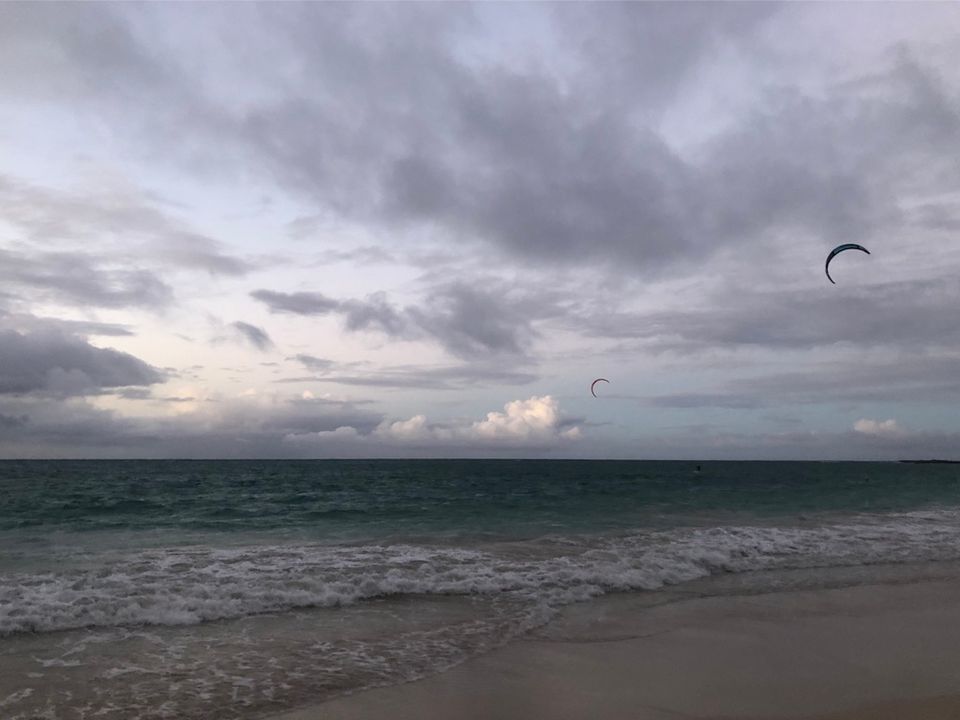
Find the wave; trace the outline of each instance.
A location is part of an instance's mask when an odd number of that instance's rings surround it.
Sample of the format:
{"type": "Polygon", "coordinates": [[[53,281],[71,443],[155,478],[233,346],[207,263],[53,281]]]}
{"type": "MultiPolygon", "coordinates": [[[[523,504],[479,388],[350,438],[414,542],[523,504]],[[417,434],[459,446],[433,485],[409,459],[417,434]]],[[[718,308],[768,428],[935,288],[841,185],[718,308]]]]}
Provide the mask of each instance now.
{"type": "Polygon", "coordinates": [[[251,546],[239,548],[198,547],[140,551],[107,560],[94,567],[56,572],[0,574],[0,633],[45,632],[79,628],[142,625],[186,625],[303,608],[337,607],[377,597],[407,595],[501,596],[539,609],[552,608],[615,591],[652,590],[712,575],[763,570],[960,559],[960,513],[956,510],[933,511],[856,517],[826,525],[785,527],[743,526],[642,531],[610,535],[579,535],[544,537],[533,541],[452,547],[410,544],[343,546],[312,544],[251,546]]]}

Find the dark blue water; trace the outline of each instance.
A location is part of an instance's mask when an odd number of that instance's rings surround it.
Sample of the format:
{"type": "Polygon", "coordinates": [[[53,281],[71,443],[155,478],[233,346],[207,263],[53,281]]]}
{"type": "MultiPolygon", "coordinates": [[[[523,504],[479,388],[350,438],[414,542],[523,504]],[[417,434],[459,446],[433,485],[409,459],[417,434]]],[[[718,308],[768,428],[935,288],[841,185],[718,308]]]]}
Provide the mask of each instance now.
{"type": "Polygon", "coordinates": [[[901,511],[925,507],[960,505],[960,465],[881,463],[739,462],[700,463],[678,462],[596,461],[381,460],[356,461],[0,461],[0,532],[184,530],[222,532],[276,531],[321,539],[476,534],[527,537],[551,531],[578,531],[715,522],[722,517],[772,519],[799,514],[901,511]]]}

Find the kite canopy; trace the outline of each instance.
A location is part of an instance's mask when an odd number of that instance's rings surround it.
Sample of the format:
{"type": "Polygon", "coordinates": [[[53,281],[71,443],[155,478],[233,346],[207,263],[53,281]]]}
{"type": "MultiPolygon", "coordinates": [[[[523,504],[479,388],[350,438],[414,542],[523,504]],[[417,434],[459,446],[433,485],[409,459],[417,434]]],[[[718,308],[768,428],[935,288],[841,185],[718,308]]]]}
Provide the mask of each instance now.
{"type": "Polygon", "coordinates": [[[845,243],[834,248],[829,254],[826,260],[825,269],[826,274],[831,283],[835,284],[829,272],[829,267],[830,263],[835,256],[840,253],[847,250],[858,250],[870,255],[870,252],[861,245],[852,243],[845,243]]]}
{"type": "Polygon", "coordinates": [[[590,387],[590,391],[593,397],[598,397],[597,396],[594,390],[596,384],[600,382],[604,382],[609,384],[609,380],[602,378],[597,378],[592,382],[590,387]]]}

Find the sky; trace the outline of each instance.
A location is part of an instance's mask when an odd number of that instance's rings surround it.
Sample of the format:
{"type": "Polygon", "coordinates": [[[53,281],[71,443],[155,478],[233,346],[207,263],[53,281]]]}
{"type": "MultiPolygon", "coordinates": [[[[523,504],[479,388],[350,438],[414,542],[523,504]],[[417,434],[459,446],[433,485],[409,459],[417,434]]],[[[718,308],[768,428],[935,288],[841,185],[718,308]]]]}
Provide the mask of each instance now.
{"type": "Polygon", "coordinates": [[[876,460],[960,456],[960,4],[588,3],[312,3],[6,3],[0,3],[0,457],[493,457],[876,460]],[[824,276],[826,254],[846,241],[871,251],[842,253],[824,276]]]}

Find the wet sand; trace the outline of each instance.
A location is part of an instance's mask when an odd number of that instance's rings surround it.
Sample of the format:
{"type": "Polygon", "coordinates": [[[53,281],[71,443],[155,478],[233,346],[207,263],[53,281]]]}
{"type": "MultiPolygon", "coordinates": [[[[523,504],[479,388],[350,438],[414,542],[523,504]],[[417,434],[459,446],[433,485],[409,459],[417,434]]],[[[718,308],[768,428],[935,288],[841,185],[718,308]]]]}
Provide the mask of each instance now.
{"type": "Polygon", "coordinates": [[[528,720],[532,718],[622,720],[803,718],[807,720],[960,720],[960,579],[741,596],[691,598],[650,608],[650,596],[644,593],[610,597],[568,608],[558,620],[534,634],[442,673],[413,683],[371,690],[272,717],[276,720],[528,720]]]}

